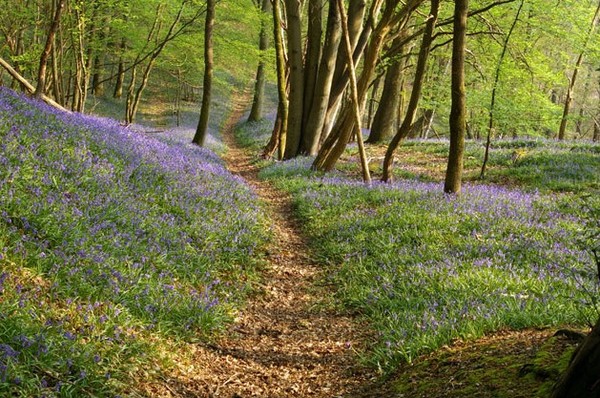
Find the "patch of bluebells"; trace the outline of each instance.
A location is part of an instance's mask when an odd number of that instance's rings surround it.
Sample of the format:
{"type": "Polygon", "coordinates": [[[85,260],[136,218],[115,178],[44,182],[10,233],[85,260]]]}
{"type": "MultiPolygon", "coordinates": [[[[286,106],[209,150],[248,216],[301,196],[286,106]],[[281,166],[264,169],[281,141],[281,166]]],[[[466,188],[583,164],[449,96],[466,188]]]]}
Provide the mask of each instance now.
{"type": "Polygon", "coordinates": [[[598,316],[593,305],[599,292],[597,281],[589,253],[576,244],[584,223],[577,215],[577,202],[570,196],[550,195],[486,185],[466,185],[459,197],[443,194],[443,184],[405,180],[390,184],[376,182],[369,186],[340,177],[320,176],[306,177],[306,164],[302,161],[275,164],[263,173],[295,193],[297,207],[321,261],[331,264],[328,277],[339,288],[338,297],[345,305],[366,315],[379,333],[379,342],[372,349],[372,362],[387,370],[420,354],[449,343],[455,338],[473,338],[498,329],[536,327],[564,324],[586,324],[598,316]]]}
{"type": "MultiPolygon", "coordinates": [[[[12,301],[0,300],[0,305],[8,305],[15,320],[27,318],[38,334],[49,328],[60,343],[51,344],[66,358],[77,362],[85,342],[97,341],[96,352],[90,352],[78,372],[86,381],[93,378],[97,366],[110,360],[95,361],[96,355],[112,352],[112,345],[127,333],[113,328],[124,322],[143,330],[157,330],[182,336],[204,335],[222,326],[230,308],[243,292],[248,279],[252,277],[256,257],[266,238],[260,209],[255,195],[241,179],[228,173],[220,159],[210,151],[175,140],[167,142],[121,126],[113,120],[60,112],[7,89],[0,88],[0,263],[11,264],[14,274],[4,276],[0,284],[0,295],[7,291],[5,280],[12,278],[14,287],[12,301]],[[86,325],[64,327],[56,313],[65,302],[86,308],[86,303],[103,303],[86,315],[90,321],[81,321],[86,325]],[[31,273],[45,282],[41,285],[29,277],[29,286],[18,281],[31,273]],[[107,318],[118,317],[109,334],[103,327],[107,318]]],[[[118,384],[120,371],[116,369],[111,380],[118,384]]],[[[3,340],[8,334],[0,334],[0,343],[13,344],[3,340]]],[[[62,385],[74,382],[60,379],[62,385]]],[[[49,355],[57,354],[51,347],[49,355]]]]}

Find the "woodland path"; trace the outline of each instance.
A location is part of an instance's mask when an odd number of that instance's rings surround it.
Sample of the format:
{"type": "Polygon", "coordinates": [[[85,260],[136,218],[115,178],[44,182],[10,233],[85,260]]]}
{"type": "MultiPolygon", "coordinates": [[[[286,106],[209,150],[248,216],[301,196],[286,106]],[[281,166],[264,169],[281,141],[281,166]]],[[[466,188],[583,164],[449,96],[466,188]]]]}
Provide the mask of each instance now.
{"type": "Polygon", "coordinates": [[[239,98],[222,134],[229,150],[225,158],[229,169],[242,177],[249,183],[264,202],[264,207],[272,221],[274,239],[268,248],[267,265],[262,281],[261,291],[251,298],[228,333],[208,349],[200,349],[195,353],[198,373],[196,378],[201,378],[209,397],[243,398],[250,397],[321,397],[325,398],[344,397],[392,397],[378,382],[374,372],[358,365],[355,349],[360,350],[369,339],[356,320],[338,312],[326,302],[332,297],[331,287],[319,285],[320,267],[311,260],[310,252],[297,220],[293,216],[291,198],[285,193],[275,189],[268,183],[258,179],[254,155],[238,146],[233,137],[233,129],[244,113],[247,104],[239,98]]]}

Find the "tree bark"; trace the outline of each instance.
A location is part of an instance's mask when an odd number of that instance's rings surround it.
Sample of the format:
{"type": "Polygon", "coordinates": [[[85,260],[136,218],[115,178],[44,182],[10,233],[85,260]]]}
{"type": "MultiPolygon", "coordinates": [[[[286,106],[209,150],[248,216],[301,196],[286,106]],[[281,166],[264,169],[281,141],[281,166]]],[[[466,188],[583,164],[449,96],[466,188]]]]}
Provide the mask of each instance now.
{"type": "Polygon", "coordinates": [[[304,96],[302,130],[300,153],[305,154],[311,149],[304,146],[306,132],[305,127],[307,125],[313,103],[322,52],[322,45],[321,41],[323,34],[323,9],[324,5],[323,0],[309,0],[308,7],[308,26],[306,44],[304,72],[304,96]]]}
{"type": "Polygon", "coordinates": [[[301,12],[302,4],[301,0],[285,0],[287,15],[287,31],[289,62],[290,67],[289,80],[290,84],[289,105],[289,109],[286,141],[284,159],[291,159],[299,154],[302,130],[304,95],[304,72],[302,32],[301,12]]]}
{"type": "Polygon", "coordinates": [[[351,93],[353,109],[354,123],[355,135],[356,133],[359,149],[359,154],[364,182],[369,184],[371,181],[370,173],[366,156],[361,130],[361,115],[356,77],[355,68],[352,56],[352,46],[349,34],[348,25],[348,20],[345,14],[343,0],[337,0],[338,9],[339,9],[346,51],[351,83],[351,93]]]}
{"type": "Polygon", "coordinates": [[[428,59],[433,39],[433,32],[435,28],[438,16],[440,0],[431,0],[431,6],[423,37],[418,59],[413,86],[406,114],[400,128],[388,146],[384,160],[382,181],[389,182],[392,180],[392,170],[394,153],[401,141],[409,134],[418,106],[421,94],[428,59]]]}
{"type": "Polygon", "coordinates": [[[261,11],[261,28],[259,38],[259,45],[260,59],[257,67],[256,78],[253,101],[248,119],[251,122],[260,120],[263,116],[264,93],[265,89],[265,61],[264,59],[265,53],[268,49],[269,43],[265,16],[271,12],[271,0],[262,0],[261,11]]]}
{"type": "Polygon", "coordinates": [[[567,370],[552,392],[551,398],[600,398],[600,318],[592,331],[584,340],[575,352],[570,364],[567,370]]]}
{"type": "Polygon", "coordinates": [[[199,121],[195,135],[193,139],[193,143],[204,147],[208,129],[208,125],[210,113],[210,108],[212,92],[213,62],[213,34],[215,18],[215,4],[216,0],[207,0],[206,5],[205,35],[204,40],[204,64],[205,68],[204,73],[203,91],[201,111],[199,121]]]}
{"type": "Polygon", "coordinates": [[[371,130],[373,125],[375,113],[379,107],[380,101],[380,97],[379,91],[382,81],[385,80],[384,76],[378,75],[373,82],[370,93],[370,97],[368,101],[368,109],[366,129],[367,128],[371,130]]]}
{"type": "Polygon", "coordinates": [[[285,51],[282,30],[281,4],[279,0],[274,0],[272,9],[273,13],[274,28],[273,32],[276,52],[277,76],[278,96],[278,117],[282,118],[278,129],[277,123],[273,130],[273,135],[277,134],[279,138],[273,141],[278,142],[279,146],[279,151],[278,156],[281,161],[284,158],[287,134],[289,107],[287,89],[287,68],[285,56],[285,51]]]}
{"type": "Polygon", "coordinates": [[[124,37],[121,41],[120,48],[121,53],[119,57],[118,68],[115,85],[113,93],[113,98],[118,99],[122,98],[124,80],[125,76],[125,70],[123,57],[123,53],[126,48],[126,40],[124,37]]]}
{"type": "Polygon", "coordinates": [[[336,0],[329,0],[329,7],[325,40],[322,52],[321,61],[318,71],[318,75],[310,110],[304,130],[303,139],[303,148],[306,153],[310,155],[316,155],[319,145],[325,121],[334,74],[336,61],[341,37],[340,21],[339,12],[336,4],[336,0]]]}
{"type": "MultiPolygon", "coordinates": [[[[411,0],[398,9],[398,1],[389,0],[373,33],[365,54],[361,76],[358,82],[358,95],[361,113],[365,106],[366,95],[376,67],[384,42],[393,26],[400,24],[402,28],[410,16],[422,2],[421,0],[411,0]]],[[[313,168],[325,171],[331,171],[344,151],[352,134],[354,121],[351,110],[348,108],[343,110],[334,128],[335,133],[325,141],[318,155],[313,164],[313,168]]],[[[377,2],[373,2],[369,19],[375,20],[378,13],[377,2]]]]}
{"type": "Polygon", "coordinates": [[[396,130],[399,106],[402,75],[402,64],[399,60],[395,60],[389,67],[386,73],[382,92],[379,104],[375,113],[370,135],[367,143],[378,143],[389,140],[394,134],[396,130]]]}
{"type": "Polygon", "coordinates": [[[45,92],[47,63],[51,53],[55,36],[60,24],[60,20],[63,9],[64,9],[66,0],[59,0],[56,6],[56,9],[49,30],[45,46],[40,57],[38,72],[37,86],[34,93],[34,96],[40,98],[45,92]]]}
{"type": "Polygon", "coordinates": [[[444,188],[445,193],[460,194],[462,183],[464,144],[466,127],[466,101],[464,72],[465,56],[465,48],[468,8],[468,0],[455,0],[453,36],[452,65],[451,84],[452,90],[451,97],[452,101],[449,121],[450,129],[450,148],[444,188]]]}

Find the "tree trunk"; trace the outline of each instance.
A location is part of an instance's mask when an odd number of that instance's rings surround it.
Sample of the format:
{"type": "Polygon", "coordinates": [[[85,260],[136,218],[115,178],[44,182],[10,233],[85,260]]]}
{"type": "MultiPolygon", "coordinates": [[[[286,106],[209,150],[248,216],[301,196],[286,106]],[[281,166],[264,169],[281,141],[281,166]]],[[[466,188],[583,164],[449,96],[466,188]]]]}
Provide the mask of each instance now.
{"type": "Polygon", "coordinates": [[[578,74],[581,65],[590,40],[592,37],[596,27],[600,13],[600,1],[596,10],[587,36],[582,50],[577,59],[572,75],[570,79],[565,101],[561,123],[559,128],[558,137],[559,140],[565,140],[566,128],[573,98],[573,92],[578,74]]]}
{"type": "Polygon", "coordinates": [[[592,331],[584,340],[575,352],[567,370],[555,388],[552,393],[551,398],[600,398],[600,318],[592,331]]]}
{"type": "Polygon", "coordinates": [[[507,35],[506,36],[503,44],[503,48],[495,71],[495,76],[492,90],[490,107],[489,112],[489,119],[488,128],[485,151],[480,175],[480,179],[484,179],[486,170],[487,163],[489,159],[489,153],[494,126],[494,115],[497,87],[499,82],[502,65],[508,46],[511,37],[518,20],[524,4],[524,0],[522,0],[520,4],[512,24],[507,35]]]}
{"type": "MultiPolygon", "coordinates": [[[[0,67],[4,68],[11,76],[12,78],[22,86],[31,94],[35,93],[35,88],[23,77],[13,68],[12,68],[10,64],[0,57],[0,67]]],[[[54,107],[63,111],[68,111],[55,101],[44,94],[42,94],[41,99],[48,104],[54,107]]]]}
{"type": "Polygon", "coordinates": [[[379,105],[375,114],[373,123],[371,127],[371,132],[367,142],[372,143],[377,143],[389,140],[395,133],[397,124],[402,75],[402,64],[399,60],[395,60],[389,67],[386,73],[383,89],[380,100],[379,105]]]}
{"type": "Polygon", "coordinates": [[[400,143],[409,133],[418,107],[428,59],[433,39],[433,35],[438,17],[440,0],[431,0],[431,7],[423,37],[418,59],[413,86],[407,112],[400,128],[388,146],[384,160],[382,181],[389,182],[392,180],[392,170],[394,153],[400,143]]]}
{"type": "Polygon", "coordinates": [[[66,0],[59,0],[56,6],[56,9],[49,30],[44,49],[41,54],[38,71],[37,86],[33,96],[40,98],[45,92],[47,63],[51,53],[56,33],[60,24],[60,20],[63,9],[64,9],[66,0]]]}
{"type": "Polygon", "coordinates": [[[380,97],[379,90],[381,85],[382,79],[385,80],[383,75],[378,75],[375,79],[372,85],[370,97],[368,101],[368,106],[367,123],[366,127],[370,130],[372,129],[375,113],[379,106],[380,102],[380,97]]]}
{"type": "Polygon", "coordinates": [[[273,131],[273,135],[277,134],[280,137],[274,141],[279,143],[279,159],[283,160],[286,143],[289,107],[287,89],[287,69],[285,57],[285,51],[282,30],[282,24],[280,0],[274,0],[272,9],[273,13],[274,28],[273,32],[276,52],[277,74],[278,98],[278,115],[281,119],[281,123],[278,130],[276,123],[273,131]]]}
{"type": "Polygon", "coordinates": [[[361,115],[355,69],[352,54],[352,45],[350,39],[348,28],[348,20],[345,14],[343,0],[337,0],[337,3],[341,18],[341,22],[346,50],[351,83],[351,92],[355,134],[356,134],[359,148],[359,154],[363,176],[363,181],[368,184],[371,183],[371,178],[363,142],[361,130],[361,115]]]}
{"type": "Polygon", "coordinates": [[[465,60],[465,47],[468,9],[468,0],[455,0],[453,38],[451,86],[452,88],[451,97],[452,101],[449,121],[450,129],[450,148],[444,190],[446,193],[457,194],[461,191],[463,167],[463,159],[466,124],[466,102],[464,68],[465,60]]]}
{"type": "MultiPolygon", "coordinates": [[[[354,130],[354,119],[351,104],[347,102],[347,106],[342,109],[334,128],[335,134],[332,134],[324,143],[313,163],[313,168],[324,171],[328,171],[332,170],[345,148],[354,130]]],[[[390,24],[395,11],[395,6],[388,4],[381,19],[373,33],[371,41],[367,49],[364,57],[363,68],[360,78],[357,84],[357,94],[359,106],[359,112],[362,114],[364,107],[369,84],[372,78],[381,49],[391,28],[390,24]]],[[[374,2],[371,9],[370,17],[376,17],[379,13],[382,3],[374,2]]]]}
{"type": "Polygon", "coordinates": [[[212,40],[215,18],[215,4],[216,0],[207,0],[206,5],[205,35],[204,40],[204,67],[205,65],[204,76],[203,91],[201,111],[199,121],[195,135],[193,139],[193,143],[204,147],[208,129],[208,124],[209,120],[212,89],[213,63],[213,40],[212,40]]]}
{"type": "Polygon", "coordinates": [[[319,145],[325,121],[334,74],[337,55],[341,37],[340,21],[339,12],[334,0],[330,0],[327,23],[327,27],[320,65],[318,71],[318,75],[311,107],[303,136],[303,149],[310,155],[316,155],[319,145]]]}
{"type": "MultiPolygon", "coordinates": [[[[341,46],[340,50],[342,53],[338,55],[335,67],[322,131],[320,134],[324,145],[327,141],[326,140],[333,128],[336,118],[339,113],[342,102],[342,97],[349,83],[349,79],[346,58],[343,54],[345,50],[345,46],[341,46]]],[[[363,30],[363,20],[365,19],[366,5],[366,0],[354,0],[349,2],[348,11],[348,20],[349,30],[353,51],[353,60],[355,65],[359,65],[370,36],[374,27],[372,24],[376,18],[371,18],[363,30]]],[[[379,11],[381,4],[380,0],[372,3],[369,15],[375,16],[379,11]]]]}
{"type": "Polygon", "coordinates": [[[59,103],[64,104],[65,100],[63,91],[62,87],[62,82],[60,74],[60,69],[58,61],[58,52],[56,48],[56,36],[55,38],[55,42],[52,47],[52,73],[53,85],[52,83],[53,91],[53,95],[55,100],[59,103]]]}
{"type": "Polygon", "coordinates": [[[309,0],[308,9],[308,21],[307,40],[304,71],[304,98],[303,111],[302,130],[299,154],[309,154],[312,149],[313,137],[308,137],[306,127],[310,119],[317,88],[316,86],[319,72],[320,61],[323,48],[322,49],[321,39],[323,35],[323,10],[324,4],[323,0],[309,0]]]}
{"type": "Polygon", "coordinates": [[[113,93],[113,98],[118,99],[122,98],[124,80],[125,76],[125,70],[123,57],[123,53],[126,48],[126,40],[124,37],[121,41],[120,48],[121,53],[119,57],[118,68],[116,79],[115,87],[113,93]]]}
{"type": "Polygon", "coordinates": [[[302,6],[301,0],[285,0],[287,15],[287,28],[288,48],[290,71],[289,78],[290,82],[289,109],[286,141],[284,159],[291,159],[299,154],[302,130],[304,95],[304,69],[303,56],[301,10],[302,6]]]}
{"type": "MultiPolygon", "coordinates": [[[[422,2],[421,0],[413,0],[405,3],[401,8],[397,9],[399,1],[386,1],[386,7],[373,33],[365,54],[361,76],[358,82],[358,94],[361,114],[365,106],[366,95],[376,67],[378,59],[388,34],[393,26],[400,24],[401,30],[409,18],[422,2]]],[[[325,142],[312,166],[318,170],[331,171],[344,151],[352,134],[354,122],[351,111],[342,111],[339,121],[334,128],[335,134],[325,142]]],[[[375,20],[380,11],[374,1],[369,18],[375,20]]]]}
{"type": "Polygon", "coordinates": [[[595,120],[594,123],[593,142],[597,142],[600,141],[600,120],[595,120]]]}
{"type": "Polygon", "coordinates": [[[269,14],[271,11],[271,0],[262,0],[261,11],[261,28],[259,38],[259,43],[260,59],[257,67],[255,87],[254,92],[254,96],[250,113],[248,119],[250,122],[259,120],[262,118],[265,86],[265,62],[264,58],[269,45],[265,15],[269,14]]]}
{"type": "Polygon", "coordinates": [[[104,95],[104,86],[102,74],[102,70],[104,62],[104,57],[101,55],[96,55],[94,58],[94,63],[93,70],[94,68],[92,88],[94,96],[100,96],[104,95]]]}

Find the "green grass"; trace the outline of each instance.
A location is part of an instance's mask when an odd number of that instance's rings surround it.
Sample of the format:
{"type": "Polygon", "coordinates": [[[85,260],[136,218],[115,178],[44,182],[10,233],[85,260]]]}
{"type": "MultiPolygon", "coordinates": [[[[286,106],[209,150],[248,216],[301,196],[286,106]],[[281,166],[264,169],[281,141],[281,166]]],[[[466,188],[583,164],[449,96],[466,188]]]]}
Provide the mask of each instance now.
{"type": "MultiPolygon", "coordinates": [[[[337,301],[343,308],[366,318],[378,337],[365,355],[365,360],[385,372],[392,371],[400,364],[450,343],[455,339],[473,339],[498,330],[592,323],[598,315],[594,305],[598,289],[590,256],[578,243],[585,224],[581,201],[571,194],[552,193],[551,189],[564,190],[560,181],[569,180],[569,190],[584,192],[593,189],[597,175],[561,172],[559,161],[550,162],[548,152],[573,163],[590,161],[580,154],[591,156],[593,168],[596,161],[595,145],[578,145],[579,156],[571,156],[571,147],[544,142],[540,144],[522,143],[524,147],[540,146],[534,157],[530,152],[520,161],[525,174],[532,174],[536,166],[526,166],[527,155],[558,171],[543,176],[553,184],[521,178],[519,182],[526,190],[504,188],[497,185],[466,185],[460,197],[444,196],[441,183],[403,180],[393,185],[374,184],[369,187],[345,176],[345,166],[337,173],[324,176],[310,171],[311,158],[302,158],[272,164],[261,172],[261,176],[293,194],[295,206],[319,262],[326,266],[325,278],[337,288],[337,301]]],[[[447,143],[409,142],[401,150],[427,151],[441,156],[447,143]]],[[[494,166],[502,163],[517,143],[513,142],[494,152],[494,166]]],[[[472,158],[478,153],[468,151],[472,158]]],[[[512,168],[508,173],[516,176],[512,168]]]]}
{"type": "Polygon", "coordinates": [[[208,340],[226,326],[256,280],[263,246],[267,238],[262,213],[256,197],[245,183],[228,172],[213,152],[175,140],[165,142],[119,126],[116,121],[61,113],[5,89],[0,91],[0,396],[35,396],[62,397],[139,395],[143,384],[152,383],[170,372],[174,347],[185,342],[208,340]]]}

